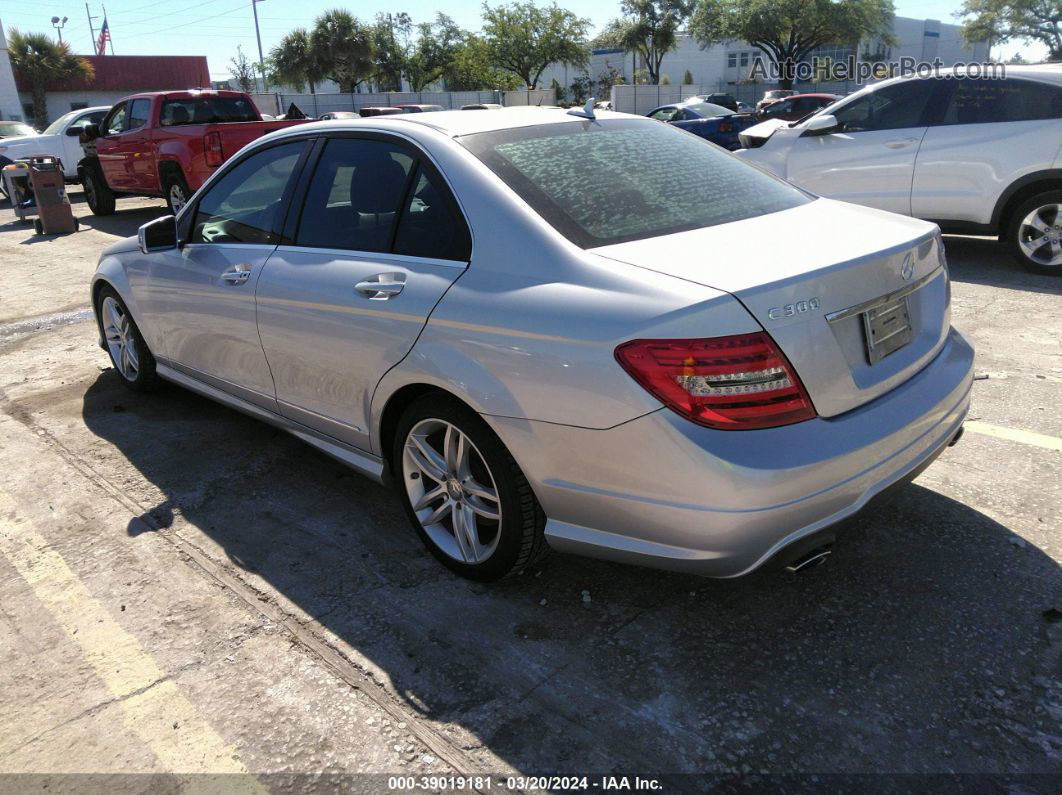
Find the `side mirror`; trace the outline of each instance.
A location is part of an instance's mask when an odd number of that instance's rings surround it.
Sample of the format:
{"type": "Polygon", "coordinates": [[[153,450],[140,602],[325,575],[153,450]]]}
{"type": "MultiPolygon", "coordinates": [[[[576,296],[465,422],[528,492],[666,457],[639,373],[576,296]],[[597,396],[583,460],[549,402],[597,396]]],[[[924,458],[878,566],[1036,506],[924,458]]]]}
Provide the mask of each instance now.
{"type": "Polygon", "coordinates": [[[167,215],[156,219],[141,226],[138,231],[139,247],[142,253],[147,254],[154,252],[176,249],[178,245],[176,218],[172,215],[167,215]]]}
{"type": "MultiPolygon", "coordinates": [[[[98,124],[93,123],[89,123],[80,128],[71,128],[74,129],[79,129],[77,134],[84,135],[86,140],[91,140],[100,137],[100,129],[98,124]]],[[[68,130],[67,134],[72,135],[71,131],[68,130]]]]}
{"type": "Polygon", "coordinates": [[[803,135],[811,136],[831,134],[838,131],[840,126],[835,116],[828,114],[813,117],[813,118],[807,122],[803,135]]]}
{"type": "Polygon", "coordinates": [[[80,126],[73,126],[66,129],[65,135],[69,137],[80,137],[84,128],[80,126]]]}

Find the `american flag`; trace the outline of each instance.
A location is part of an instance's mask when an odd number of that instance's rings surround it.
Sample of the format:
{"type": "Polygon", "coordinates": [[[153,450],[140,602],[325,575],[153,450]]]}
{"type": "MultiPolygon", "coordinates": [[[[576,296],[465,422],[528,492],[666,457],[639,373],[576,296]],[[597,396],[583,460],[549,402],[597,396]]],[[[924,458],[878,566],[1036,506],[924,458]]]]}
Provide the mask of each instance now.
{"type": "Polygon", "coordinates": [[[97,55],[101,56],[106,54],[106,48],[107,44],[111,39],[108,22],[105,16],[105,18],[99,34],[97,42],[97,55]]]}

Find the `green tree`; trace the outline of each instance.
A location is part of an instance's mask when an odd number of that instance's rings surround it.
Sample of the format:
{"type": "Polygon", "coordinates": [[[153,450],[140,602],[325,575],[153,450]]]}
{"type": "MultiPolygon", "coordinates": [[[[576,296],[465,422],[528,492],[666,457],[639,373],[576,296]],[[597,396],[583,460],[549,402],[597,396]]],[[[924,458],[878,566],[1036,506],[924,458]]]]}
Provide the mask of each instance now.
{"type": "Polygon", "coordinates": [[[324,67],[319,61],[312,45],[310,34],[304,28],[298,28],[285,35],[275,47],[271,49],[266,69],[270,72],[270,82],[280,85],[287,84],[301,92],[308,83],[311,93],[315,93],[315,84],[320,82],[324,77],[324,67]]]}
{"type": "Polygon", "coordinates": [[[494,64],[490,48],[483,37],[467,33],[443,74],[447,89],[454,91],[465,91],[494,89],[513,90],[520,87],[519,78],[511,72],[502,69],[494,64]]]}
{"type": "Polygon", "coordinates": [[[334,9],[324,13],[317,18],[310,37],[312,55],[320,65],[325,76],[335,81],[344,93],[353,92],[357,85],[372,75],[375,68],[372,32],[349,12],[341,9],[334,9]]]}
{"type": "Polygon", "coordinates": [[[417,41],[407,61],[407,78],[413,91],[421,91],[427,86],[439,79],[451,66],[463,44],[466,34],[450,17],[439,12],[434,23],[421,23],[417,26],[419,34],[417,41]]]}
{"type": "Polygon", "coordinates": [[[727,39],[744,41],[763,50],[780,71],[780,88],[792,88],[796,67],[816,48],[830,43],[855,44],[866,37],[875,36],[885,44],[895,42],[891,32],[893,13],[893,0],[697,0],[697,5],[690,19],[689,30],[704,46],[727,39]]]}
{"type": "Polygon", "coordinates": [[[623,16],[608,23],[603,31],[595,41],[606,46],[621,47],[627,52],[633,52],[639,54],[646,65],[651,83],[659,83],[660,65],[665,55],[677,47],[677,34],[690,12],[691,6],[687,0],[623,0],[621,7],[623,16]]]}
{"type": "Polygon", "coordinates": [[[535,88],[543,71],[552,63],[561,63],[584,68],[589,62],[589,49],[585,41],[590,21],[554,4],[540,8],[532,2],[513,2],[492,8],[484,2],[483,9],[483,32],[495,64],[515,74],[530,88],[535,88]]]}
{"type": "Polygon", "coordinates": [[[408,13],[400,12],[395,14],[377,14],[375,22],[371,29],[375,58],[372,79],[379,91],[402,91],[402,78],[406,71],[410,53],[413,24],[408,13]]]}
{"type": "Polygon", "coordinates": [[[956,16],[964,18],[963,35],[968,44],[984,41],[994,45],[1017,39],[1034,40],[1046,45],[1049,51],[1049,61],[1062,61],[1062,0],[966,0],[956,16]]]}
{"type": "Polygon", "coordinates": [[[42,33],[25,33],[12,29],[8,34],[8,45],[11,64],[16,75],[30,84],[33,101],[33,123],[43,129],[49,122],[46,100],[46,86],[53,81],[77,79],[90,80],[94,75],[94,69],[89,61],[72,53],[68,43],[56,43],[49,35],[42,33]]]}
{"type": "Polygon", "coordinates": [[[694,79],[691,70],[686,69],[683,76],[683,85],[693,85],[694,79]]]}
{"type": "Polygon", "coordinates": [[[242,51],[242,47],[237,46],[237,55],[230,59],[230,74],[240,90],[246,93],[251,93],[257,90],[257,83],[255,76],[254,64],[246,56],[242,51]]]}

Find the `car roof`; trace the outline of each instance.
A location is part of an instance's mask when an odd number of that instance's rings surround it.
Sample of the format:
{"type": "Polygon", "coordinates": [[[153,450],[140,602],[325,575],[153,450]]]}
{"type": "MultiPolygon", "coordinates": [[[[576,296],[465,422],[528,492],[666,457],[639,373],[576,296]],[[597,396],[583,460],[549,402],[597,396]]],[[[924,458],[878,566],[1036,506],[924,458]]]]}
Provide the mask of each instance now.
{"type": "MultiPolygon", "coordinates": [[[[478,113],[458,110],[447,110],[424,114],[403,114],[361,119],[361,123],[372,123],[384,126],[385,119],[388,124],[408,125],[413,124],[431,128],[453,137],[500,130],[547,124],[569,123],[581,120],[561,109],[541,108],[534,105],[499,109],[493,112],[478,113]]],[[[640,118],[644,117],[610,111],[599,110],[594,113],[597,119],[620,118],[640,118]]],[[[329,122],[331,130],[343,121],[329,122]]]]}

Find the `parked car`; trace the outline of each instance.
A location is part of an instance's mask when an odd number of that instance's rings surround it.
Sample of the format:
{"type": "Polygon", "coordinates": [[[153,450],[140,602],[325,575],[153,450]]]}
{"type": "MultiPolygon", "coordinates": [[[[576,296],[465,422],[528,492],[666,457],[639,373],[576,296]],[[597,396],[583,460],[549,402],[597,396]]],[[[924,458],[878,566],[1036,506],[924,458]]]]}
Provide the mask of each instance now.
{"type": "Polygon", "coordinates": [[[29,125],[22,122],[12,121],[0,121],[0,139],[5,139],[13,137],[37,135],[37,131],[29,125]]]}
{"type": "Polygon", "coordinates": [[[758,114],[760,120],[773,119],[779,119],[787,121],[797,121],[838,101],[841,97],[835,94],[821,93],[813,93],[809,94],[799,94],[773,102],[765,106],[758,114]]]}
{"type": "Polygon", "coordinates": [[[403,113],[411,113],[434,112],[445,110],[441,105],[433,104],[415,104],[404,103],[396,105],[403,113]]]}
{"type": "Polygon", "coordinates": [[[453,112],[312,124],[272,133],[225,164],[178,214],[153,221],[103,253],[91,287],[101,340],[126,386],[145,391],[164,378],[276,425],[377,480],[393,482],[414,529],[434,556],[461,575],[489,581],[531,565],[548,548],[717,576],[743,575],[769,561],[801,567],[822,559],[837,524],[886,490],[915,476],[959,435],[972,387],[972,349],[950,325],[948,276],[938,229],[922,221],[814,197],[695,137],[644,118],[602,111],[593,117],[515,107],[503,113],[453,112]]]}
{"type": "Polygon", "coordinates": [[[735,112],[739,112],[739,103],[732,95],[725,93],[712,93],[706,94],[696,95],[685,100],[686,103],[699,101],[721,106],[735,112]]]}
{"type": "Polygon", "coordinates": [[[739,153],[814,193],[934,221],[946,232],[994,235],[1007,242],[1016,260],[1031,271],[1062,274],[1062,66],[1008,66],[1006,79],[906,77],[871,85],[796,125],[772,120],[745,130],[740,137],[746,150],[739,153]]]}
{"type": "Polygon", "coordinates": [[[721,106],[698,101],[662,106],[647,113],[647,117],[666,122],[695,134],[727,149],[734,150],[740,147],[738,135],[741,130],[755,123],[755,117],[740,115],[729,109],[721,106]]]}
{"type": "Polygon", "coordinates": [[[357,114],[363,117],[372,116],[393,116],[402,112],[402,108],[394,108],[384,107],[370,107],[360,108],[357,114]]]}
{"type": "Polygon", "coordinates": [[[300,120],[263,122],[250,96],[242,92],[193,90],[189,91],[144,93],[126,97],[113,105],[99,124],[89,124],[84,127],[85,156],[78,164],[78,175],[83,185],[87,204],[95,216],[113,214],[117,195],[165,196],[171,210],[177,212],[195,191],[223,163],[246,144],[268,132],[304,122],[300,120]]]}
{"type": "Polygon", "coordinates": [[[348,111],[339,111],[335,112],[328,112],[320,115],[318,120],[330,120],[343,119],[358,118],[360,114],[358,112],[348,111]]]}
{"type": "Polygon", "coordinates": [[[766,92],[756,106],[756,111],[758,112],[763,110],[765,106],[790,96],[797,94],[797,91],[789,89],[774,89],[766,92]]]}
{"type": "Polygon", "coordinates": [[[755,107],[746,103],[742,101],[738,101],[737,106],[737,112],[742,113],[755,113],[755,107]]]}
{"type": "Polygon", "coordinates": [[[502,109],[503,105],[495,103],[475,103],[471,104],[462,105],[461,110],[495,110],[502,109]]]}
{"type": "MultiPolygon", "coordinates": [[[[88,124],[98,124],[106,114],[110,107],[94,107],[68,112],[51,123],[41,134],[26,125],[15,122],[19,129],[29,130],[0,141],[0,167],[22,158],[39,155],[56,157],[63,163],[64,178],[71,181],[77,179],[77,165],[83,156],[81,148],[80,136],[88,124]]],[[[0,129],[9,122],[0,122],[0,129]]]]}

